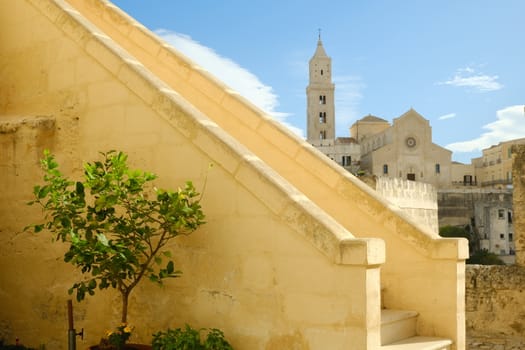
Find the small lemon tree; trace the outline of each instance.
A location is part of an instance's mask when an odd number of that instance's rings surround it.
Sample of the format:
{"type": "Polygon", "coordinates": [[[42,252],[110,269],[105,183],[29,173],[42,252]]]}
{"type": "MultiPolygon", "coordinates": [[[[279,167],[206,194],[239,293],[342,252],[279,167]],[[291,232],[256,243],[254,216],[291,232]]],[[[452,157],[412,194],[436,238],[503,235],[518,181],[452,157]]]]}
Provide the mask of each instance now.
{"type": "Polygon", "coordinates": [[[161,285],[164,278],[180,276],[181,272],[175,269],[170,250],[164,249],[169,241],[180,235],[187,235],[204,223],[204,216],[200,204],[200,196],[190,181],[176,191],[170,191],[154,188],[151,183],[157,175],[139,170],[129,170],[127,163],[127,155],[122,152],[112,151],[102,154],[103,160],[84,164],[84,181],[73,181],[65,177],[60,171],[53,155],[46,150],[41,161],[44,184],[35,186],[33,191],[35,199],[28,204],[39,204],[45,214],[44,223],[29,225],[36,233],[45,229],[51,232],[56,239],[69,244],[69,249],[64,256],[64,260],[79,268],[84,276],[69,289],[70,294],[76,293],[76,300],[81,301],[88,295],[94,295],[97,289],[115,288],[120,292],[122,299],[121,322],[127,322],[129,296],[138,283],[145,278],[161,285]]]}

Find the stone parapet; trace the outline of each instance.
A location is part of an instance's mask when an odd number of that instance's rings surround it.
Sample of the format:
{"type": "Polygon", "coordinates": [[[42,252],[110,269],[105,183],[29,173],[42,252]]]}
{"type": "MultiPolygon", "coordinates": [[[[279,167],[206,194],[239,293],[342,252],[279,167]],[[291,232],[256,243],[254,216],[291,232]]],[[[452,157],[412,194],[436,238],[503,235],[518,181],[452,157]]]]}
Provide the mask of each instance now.
{"type": "Polygon", "coordinates": [[[438,223],[438,212],[437,193],[435,187],[430,184],[396,178],[382,177],[376,178],[376,191],[381,195],[398,206],[418,223],[431,229],[433,232],[438,233],[439,228],[438,223]]]}

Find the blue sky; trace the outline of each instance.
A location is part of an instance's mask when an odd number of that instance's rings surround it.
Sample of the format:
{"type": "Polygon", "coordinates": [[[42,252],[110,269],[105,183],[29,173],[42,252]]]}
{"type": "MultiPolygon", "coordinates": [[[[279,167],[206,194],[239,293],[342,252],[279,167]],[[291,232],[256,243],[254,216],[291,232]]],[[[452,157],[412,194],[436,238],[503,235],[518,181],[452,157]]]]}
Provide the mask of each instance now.
{"type": "Polygon", "coordinates": [[[371,114],[391,121],[412,107],[431,122],[434,142],[453,151],[453,160],[469,163],[471,158],[481,156],[481,150],[502,141],[525,137],[525,0],[488,1],[484,0],[443,0],[439,1],[393,0],[312,1],[308,0],[252,1],[230,0],[217,1],[113,0],[115,4],[230,86],[304,137],[306,129],[306,98],[305,89],[308,84],[308,62],[316,48],[319,27],[325,50],[332,59],[332,75],[336,88],[336,136],[349,136],[349,128],[356,120],[371,114]]]}

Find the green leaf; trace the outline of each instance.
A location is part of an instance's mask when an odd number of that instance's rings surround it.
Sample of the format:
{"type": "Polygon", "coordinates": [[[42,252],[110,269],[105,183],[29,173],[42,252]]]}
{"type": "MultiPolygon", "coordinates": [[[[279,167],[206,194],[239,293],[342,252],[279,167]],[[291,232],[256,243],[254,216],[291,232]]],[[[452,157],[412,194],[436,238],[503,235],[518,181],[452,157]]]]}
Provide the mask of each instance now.
{"type": "Polygon", "coordinates": [[[47,186],[42,186],[44,187],[39,188],[38,193],[37,195],[38,199],[42,199],[46,197],[50,190],[51,189],[47,186]]]}
{"type": "Polygon", "coordinates": [[[97,284],[96,280],[94,279],[93,279],[89,281],[88,289],[89,287],[89,289],[93,289],[96,288],[97,284]]]}
{"type": "Polygon", "coordinates": [[[149,278],[151,282],[155,282],[158,283],[159,281],[159,279],[157,275],[151,274],[149,277],[149,278]]]}
{"type": "Polygon", "coordinates": [[[97,236],[98,241],[103,245],[107,247],[109,246],[109,243],[107,237],[102,233],[98,233],[97,236]]]}
{"type": "Polygon", "coordinates": [[[167,270],[168,274],[172,274],[174,270],[174,265],[173,261],[169,261],[166,267],[166,272],[167,270]]]}
{"type": "Polygon", "coordinates": [[[84,194],[84,185],[80,182],[77,181],[76,184],[76,193],[79,195],[83,196],[84,194]]]}

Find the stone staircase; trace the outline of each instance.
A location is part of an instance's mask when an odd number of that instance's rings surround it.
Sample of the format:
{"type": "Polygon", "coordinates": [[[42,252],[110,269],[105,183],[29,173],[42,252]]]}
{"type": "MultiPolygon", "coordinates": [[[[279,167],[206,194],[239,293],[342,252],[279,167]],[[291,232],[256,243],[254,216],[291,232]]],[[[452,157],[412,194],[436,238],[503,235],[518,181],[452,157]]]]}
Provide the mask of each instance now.
{"type": "Polygon", "coordinates": [[[418,336],[416,332],[416,327],[418,314],[414,311],[393,310],[384,309],[381,312],[381,345],[380,350],[450,350],[451,340],[447,339],[431,337],[418,336]]]}

